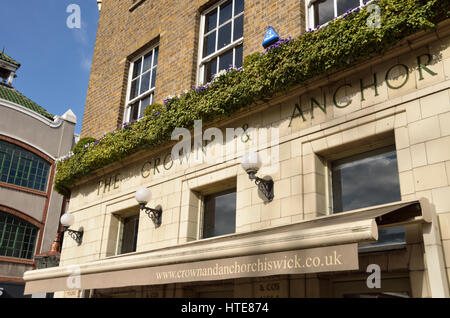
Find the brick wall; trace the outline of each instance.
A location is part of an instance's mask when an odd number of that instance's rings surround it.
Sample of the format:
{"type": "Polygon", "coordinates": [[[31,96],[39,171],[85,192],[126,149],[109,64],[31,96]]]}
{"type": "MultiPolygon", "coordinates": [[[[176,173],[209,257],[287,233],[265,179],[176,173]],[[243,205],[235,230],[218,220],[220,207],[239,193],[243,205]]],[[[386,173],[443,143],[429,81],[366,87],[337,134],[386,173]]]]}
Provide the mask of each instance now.
{"type": "MultiPolygon", "coordinates": [[[[85,136],[100,137],[103,133],[115,130],[122,122],[125,103],[130,61],[151,44],[159,42],[159,54],[158,71],[154,101],[160,103],[170,94],[176,94],[195,85],[197,73],[199,31],[199,22],[202,11],[218,1],[197,0],[193,1],[169,0],[158,1],[104,0],[101,11],[89,85],[86,102],[81,135],[85,136]],[[135,7],[130,11],[134,2],[135,7]]],[[[281,37],[298,36],[305,28],[304,12],[305,8],[304,0],[285,0],[281,1],[261,0],[257,1],[245,0],[244,33],[244,56],[259,51],[263,51],[261,44],[268,25],[273,26],[281,37]]]]}

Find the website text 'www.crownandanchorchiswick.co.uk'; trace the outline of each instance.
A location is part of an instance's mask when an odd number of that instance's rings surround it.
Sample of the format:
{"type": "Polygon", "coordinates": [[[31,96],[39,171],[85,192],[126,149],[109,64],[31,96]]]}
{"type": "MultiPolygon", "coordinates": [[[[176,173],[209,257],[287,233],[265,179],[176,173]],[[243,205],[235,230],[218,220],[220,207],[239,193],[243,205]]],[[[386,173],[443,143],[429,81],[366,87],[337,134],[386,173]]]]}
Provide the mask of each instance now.
{"type": "Polygon", "coordinates": [[[164,271],[156,272],[156,276],[157,280],[190,278],[223,275],[230,275],[250,273],[262,273],[267,272],[300,269],[325,268],[329,266],[338,266],[343,264],[342,256],[335,251],[330,255],[303,258],[296,255],[289,257],[286,256],[282,259],[269,260],[265,257],[263,261],[260,257],[255,262],[249,262],[241,264],[236,260],[233,264],[223,265],[217,263],[212,266],[196,268],[191,268],[169,271],[164,271]]]}

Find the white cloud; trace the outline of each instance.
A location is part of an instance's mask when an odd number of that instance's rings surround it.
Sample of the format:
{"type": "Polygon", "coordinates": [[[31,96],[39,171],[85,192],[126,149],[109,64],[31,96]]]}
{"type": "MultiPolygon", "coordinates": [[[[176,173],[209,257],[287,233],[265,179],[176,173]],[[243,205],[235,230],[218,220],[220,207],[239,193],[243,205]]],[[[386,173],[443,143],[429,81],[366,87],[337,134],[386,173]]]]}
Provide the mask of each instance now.
{"type": "Polygon", "coordinates": [[[92,58],[83,54],[82,58],[81,59],[80,65],[82,69],[86,71],[90,71],[91,69],[92,58]]]}

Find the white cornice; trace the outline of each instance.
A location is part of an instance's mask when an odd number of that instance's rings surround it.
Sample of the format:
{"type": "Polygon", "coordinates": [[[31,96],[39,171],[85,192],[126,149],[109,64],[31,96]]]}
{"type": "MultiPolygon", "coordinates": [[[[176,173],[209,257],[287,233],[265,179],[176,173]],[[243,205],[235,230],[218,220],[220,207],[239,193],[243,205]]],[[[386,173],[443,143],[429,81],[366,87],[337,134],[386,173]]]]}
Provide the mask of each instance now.
{"type": "MultiPolygon", "coordinates": [[[[56,128],[60,127],[62,123],[65,119],[55,115],[55,119],[53,121],[48,118],[33,111],[25,107],[20,105],[1,98],[0,99],[0,105],[3,106],[7,107],[22,113],[42,122],[43,123],[52,128],[56,128]]],[[[69,122],[73,122],[72,120],[68,120],[69,122]]]]}

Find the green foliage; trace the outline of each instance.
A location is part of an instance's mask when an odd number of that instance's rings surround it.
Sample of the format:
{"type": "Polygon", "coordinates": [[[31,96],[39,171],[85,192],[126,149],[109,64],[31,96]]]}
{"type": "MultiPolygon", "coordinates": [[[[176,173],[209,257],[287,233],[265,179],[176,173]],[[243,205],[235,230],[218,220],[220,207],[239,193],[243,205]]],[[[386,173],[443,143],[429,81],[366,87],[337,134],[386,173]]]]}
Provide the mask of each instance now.
{"type": "Polygon", "coordinates": [[[170,140],[171,132],[177,127],[193,128],[194,120],[201,119],[206,122],[227,117],[238,110],[255,102],[269,98],[318,75],[331,73],[382,53],[407,36],[422,30],[433,28],[439,22],[448,18],[450,5],[448,0],[382,0],[376,3],[381,7],[381,23],[379,28],[369,28],[367,23],[370,13],[366,9],[348,14],[313,32],[306,32],[295,39],[274,47],[265,54],[253,53],[244,59],[243,71],[232,69],[224,75],[216,77],[207,87],[201,87],[166,101],[164,106],[157,104],[149,106],[143,118],[136,122],[122,126],[119,130],[107,134],[83,151],[59,163],[55,180],[55,188],[59,193],[68,196],[76,181],[94,171],[144,149],[155,148],[170,140]]]}
{"type": "Polygon", "coordinates": [[[144,116],[158,116],[160,112],[164,111],[165,109],[165,107],[161,104],[152,104],[147,107],[144,112],[144,116]]]}
{"type": "Polygon", "coordinates": [[[97,140],[96,139],[92,137],[85,137],[80,139],[73,149],[73,153],[75,154],[79,154],[80,153],[85,149],[84,146],[88,144],[93,143],[97,140]]]}

